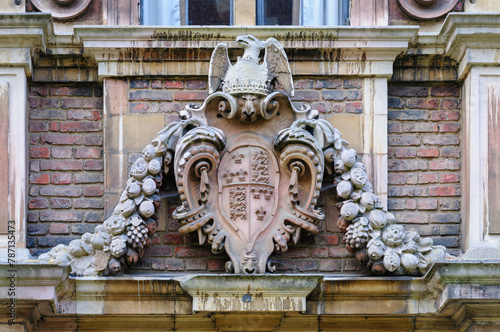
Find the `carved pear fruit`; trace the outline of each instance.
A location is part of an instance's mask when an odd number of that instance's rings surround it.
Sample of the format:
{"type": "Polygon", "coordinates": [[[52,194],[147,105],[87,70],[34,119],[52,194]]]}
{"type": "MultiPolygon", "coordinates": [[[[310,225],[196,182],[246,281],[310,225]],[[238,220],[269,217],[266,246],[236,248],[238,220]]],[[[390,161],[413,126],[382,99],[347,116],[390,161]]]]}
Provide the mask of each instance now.
{"type": "Polygon", "coordinates": [[[353,187],[352,183],[349,181],[343,180],[337,185],[337,189],[336,187],[338,197],[340,197],[344,199],[348,199],[352,193],[353,187]]]}
{"type": "Polygon", "coordinates": [[[340,212],[341,215],[345,220],[350,221],[354,219],[358,214],[359,211],[358,206],[356,203],[349,202],[344,204],[343,205],[340,212]]]}

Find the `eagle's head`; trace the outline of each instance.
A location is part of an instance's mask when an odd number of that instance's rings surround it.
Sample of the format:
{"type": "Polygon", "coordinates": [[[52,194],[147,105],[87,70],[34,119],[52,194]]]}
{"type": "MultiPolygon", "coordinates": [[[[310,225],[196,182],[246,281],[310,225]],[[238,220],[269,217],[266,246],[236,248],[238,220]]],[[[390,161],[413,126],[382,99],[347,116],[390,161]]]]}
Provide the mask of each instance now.
{"type": "Polygon", "coordinates": [[[265,48],[265,43],[259,40],[255,37],[251,35],[244,35],[242,36],[238,36],[236,40],[244,49],[245,51],[243,57],[243,59],[247,58],[248,59],[258,59],[261,50],[265,48]]]}

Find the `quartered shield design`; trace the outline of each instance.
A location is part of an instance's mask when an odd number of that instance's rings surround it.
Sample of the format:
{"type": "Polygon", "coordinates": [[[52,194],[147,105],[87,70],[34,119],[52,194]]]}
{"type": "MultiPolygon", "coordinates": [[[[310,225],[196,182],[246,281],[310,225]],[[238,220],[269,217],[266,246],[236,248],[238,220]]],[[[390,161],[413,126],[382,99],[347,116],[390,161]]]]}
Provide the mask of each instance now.
{"type": "Polygon", "coordinates": [[[257,237],[271,222],[276,212],[278,196],[274,194],[278,187],[279,181],[279,170],[276,158],[271,150],[263,145],[248,142],[231,147],[223,157],[218,172],[219,194],[219,208],[224,218],[235,230],[243,242],[247,244],[249,251],[252,247],[257,237]]]}

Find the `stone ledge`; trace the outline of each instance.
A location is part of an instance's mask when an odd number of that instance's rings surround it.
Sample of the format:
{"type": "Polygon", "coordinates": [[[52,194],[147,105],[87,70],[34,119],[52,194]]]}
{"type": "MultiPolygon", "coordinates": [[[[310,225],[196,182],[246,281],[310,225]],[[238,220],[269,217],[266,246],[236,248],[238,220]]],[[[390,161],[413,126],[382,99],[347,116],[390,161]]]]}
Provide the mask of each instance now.
{"type": "MultiPolygon", "coordinates": [[[[35,322],[42,317],[45,323],[63,321],[76,329],[83,325],[101,330],[113,329],[122,323],[132,324],[140,319],[142,326],[160,326],[158,319],[165,323],[207,324],[212,321],[229,322],[245,317],[265,315],[266,324],[307,324],[318,322],[345,323],[347,327],[361,331],[389,322],[401,324],[401,330],[415,323],[422,327],[422,331],[429,330],[446,323],[452,331],[479,322],[489,323],[498,321],[500,308],[500,260],[455,260],[434,264],[426,275],[420,278],[404,277],[370,277],[331,275],[327,276],[310,274],[246,276],[237,275],[129,275],[118,277],[70,277],[68,267],[30,262],[16,262],[16,300],[19,304],[19,320],[35,322]],[[118,325],[108,324],[109,318],[118,325]]],[[[8,278],[3,278],[0,284],[0,303],[7,303],[8,278]]],[[[1,274],[6,276],[10,267],[3,262],[0,266],[1,274]]],[[[0,324],[5,321],[4,316],[0,316],[0,324]]]]}
{"type": "Polygon", "coordinates": [[[214,312],[235,312],[242,311],[246,312],[259,311],[306,311],[306,297],[316,286],[323,277],[322,275],[304,275],[264,275],[260,276],[246,275],[204,275],[188,276],[178,279],[183,287],[193,298],[193,312],[203,311],[214,312]]]}

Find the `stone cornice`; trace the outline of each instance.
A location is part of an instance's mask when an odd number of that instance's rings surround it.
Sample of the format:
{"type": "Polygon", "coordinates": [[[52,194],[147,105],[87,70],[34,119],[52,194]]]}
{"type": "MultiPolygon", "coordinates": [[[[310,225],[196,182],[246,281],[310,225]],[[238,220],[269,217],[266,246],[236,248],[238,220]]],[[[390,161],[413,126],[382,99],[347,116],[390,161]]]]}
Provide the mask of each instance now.
{"type": "Polygon", "coordinates": [[[76,39],[82,44],[85,55],[96,58],[100,78],[112,76],[171,75],[207,75],[210,55],[214,47],[221,42],[227,43],[231,54],[239,51],[240,47],[235,40],[238,35],[250,34],[264,40],[271,36],[279,40],[289,54],[292,73],[296,75],[335,75],[388,76],[392,75],[392,63],[397,55],[405,51],[416,35],[418,28],[412,27],[294,27],[212,27],[115,27],[83,26],[74,28],[76,39]],[[177,51],[172,55],[172,48],[177,51]]]}
{"type": "Polygon", "coordinates": [[[54,35],[53,24],[51,15],[46,13],[30,13],[26,14],[0,14],[0,53],[1,55],[0,66],[7,66],[24,67],[27,75],[30,76],[32,71],[32,58],[37,50],[41,50],[42,52],[46,52],[49,41],[54,35]]]}
{"type": "Polygon", "coordinates": [[[437,43],[444,45],[444,52],[460,63],[459,68],[459,78],[463,79],[468,72],[471,66],[483,65],[500,65],[500,14],[450,13],[446,19],[437,37],[437,43]]]}

